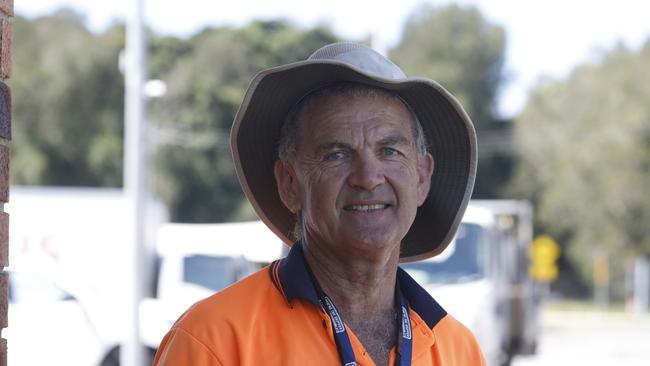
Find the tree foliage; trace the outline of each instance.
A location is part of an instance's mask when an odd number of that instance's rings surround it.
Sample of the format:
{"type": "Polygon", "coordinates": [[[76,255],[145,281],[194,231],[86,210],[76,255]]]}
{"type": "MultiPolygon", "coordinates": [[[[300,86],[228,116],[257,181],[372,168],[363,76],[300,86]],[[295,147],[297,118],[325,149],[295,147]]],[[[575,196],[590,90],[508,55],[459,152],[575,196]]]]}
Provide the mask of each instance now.
{"type": "Polygon", "coordinates": [[[600,252],[618,259],[614,274],[620,276],[625,257],[642,254],[650,255],[650,195],[647,191],[650,184],[650,84],[644,70],[650,69],[650,40],[640,52],[631,52],[621,46],[604,55],[598,63],[585,65],[575,69],[567,80],[542,82],[533,92],[526,107],[516,123],[516,138],[523,158],[519,168],[517,184],[519,190],[536,198],[538,218],[542,225],[557,237],[566,239],[564,244],[572,261],[579,264],[583,278],[590,278],[593,255],[600,252]]]}
{"type": "Polygon", "coordinates": [[[17,15],[13,21],[14,35],[14,72],[9,82],[13,97],[13,134],[11,179],[14,184],[44,184],[78,186],[90,185],[119,186],[122,182],[123,81],[118,69],[117,54],[124,44],[123,27],[115,26],[102,35],[91,34],[83,24],[82,16],[70,11],[61,11],[53,15],[30,21],[17,15]]]}

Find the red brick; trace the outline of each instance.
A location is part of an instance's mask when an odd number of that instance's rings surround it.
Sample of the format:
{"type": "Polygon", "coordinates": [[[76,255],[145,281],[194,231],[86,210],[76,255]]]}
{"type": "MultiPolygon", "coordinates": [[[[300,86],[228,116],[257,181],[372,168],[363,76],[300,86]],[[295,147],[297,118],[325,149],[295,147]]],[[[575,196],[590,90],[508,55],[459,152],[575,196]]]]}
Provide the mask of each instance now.
{"type": "Polygon", "coordinates": [[[9,234],[8,236],[9,226],[9,215],[4,212],[0,212],[0,268],[5,267],[9,265],[8,260],[8,242],[9,234]]]}
{"type": "Polygon", "coordinates": [[[0,339],[0,366],[7,366],[7,343],[6,339],[0,339]]]}
{"type": "Polygon", "coordinates": [[[3,271],[4,272],[0,272],[0,328],[6,328],[8,325],[7,319],[8,301],[8,277],[7,273],[3,271]]]}
{"type": "Polygon", "coordinates": [[[12,109],[11,90],[4,82],[0,81],[0,138],[3,138],[9,140],[11,139],[11,127],[12,109]]]}
{"type": "Polygon", "coordinates": [[[0,202],[8,202],[9,190],[9,171],[10,153],[10,149],[4,145],[0,145],[0,202]]]}
{"type": "Polygon", "coordinates": [[[8,19],[3,19],[1,23],[0,42],[0,78],[5,79],[10,78],[12,66],[12,28],[11,23],[8,19]]]}
{"type": "Polygon", "coordinates": [[[9,16],[13,16],[14,14],[14,1],[12,0],[0,0],[0,11],[5,14],[9,16]]]}

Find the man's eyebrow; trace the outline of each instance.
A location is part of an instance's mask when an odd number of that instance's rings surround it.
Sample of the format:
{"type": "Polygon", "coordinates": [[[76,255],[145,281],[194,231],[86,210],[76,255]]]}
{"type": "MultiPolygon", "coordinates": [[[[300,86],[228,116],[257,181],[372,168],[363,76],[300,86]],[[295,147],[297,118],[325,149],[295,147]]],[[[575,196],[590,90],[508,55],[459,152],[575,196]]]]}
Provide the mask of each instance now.
{"type": "Polygon", "coordinates": [[[335,140],[331,140],[333,141],[326,141],[321,143],[316,146],[316,153],[318,154],[335,149],[348,149],[350,148],[350,144],[341,141],[335,140]]]}
{"type": "Polygon", "coordinates": [[[411,144],[411,143],[408,138],[400,134],[395,134],[397,135],[392,135],[384,138],[378,141],[378,145],[383,146],[405,145],[407,146],[411,144]]]}

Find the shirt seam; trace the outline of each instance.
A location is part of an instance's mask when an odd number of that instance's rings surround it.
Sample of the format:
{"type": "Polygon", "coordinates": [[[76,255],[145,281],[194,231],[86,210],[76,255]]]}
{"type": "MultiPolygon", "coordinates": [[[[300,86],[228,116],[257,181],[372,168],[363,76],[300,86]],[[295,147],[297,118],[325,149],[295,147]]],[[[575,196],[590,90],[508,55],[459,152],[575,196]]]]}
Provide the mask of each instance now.
{"type": "Polygon", "coordinates": [[[192,340],[200,345],[207,350],[211,357],[215,359],[217,363],[221,366],[223,366],[223,364],[217,356],[214,351],[203,342],[187,330],[178,325],[177,325],[173,328],[175,328],[189,336],[192,340]]]}

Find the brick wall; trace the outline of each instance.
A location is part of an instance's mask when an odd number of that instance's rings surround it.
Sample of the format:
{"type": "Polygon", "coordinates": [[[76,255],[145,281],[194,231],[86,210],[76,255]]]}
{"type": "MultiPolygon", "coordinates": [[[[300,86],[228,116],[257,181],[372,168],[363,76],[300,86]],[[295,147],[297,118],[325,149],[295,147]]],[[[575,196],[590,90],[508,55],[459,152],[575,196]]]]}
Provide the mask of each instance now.
{"type": "MultiPolygon", "coordinates": [[[[10,151],[7,143],[11,138],[11,96],[9,87],[4,82],[11,76],[11,57],[12,31],[11,20],[13,13],[13,0],[0,0],[0,337],[2,333],[2,329],[7,327],[7,313],[8,305],[7,278],[3,270],[8,264],[8,236],[9,216],[4,211],[4,203],[8,202],[9,192],[9,165],[10,151]]],[[[3,337],[0,341],[0,366],[7,366],[7,342],[3,337]]]]}

